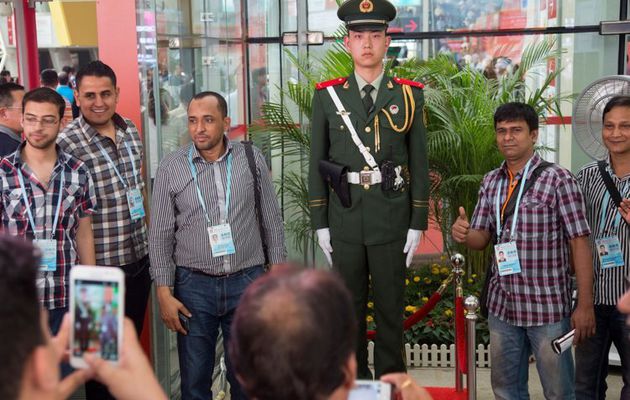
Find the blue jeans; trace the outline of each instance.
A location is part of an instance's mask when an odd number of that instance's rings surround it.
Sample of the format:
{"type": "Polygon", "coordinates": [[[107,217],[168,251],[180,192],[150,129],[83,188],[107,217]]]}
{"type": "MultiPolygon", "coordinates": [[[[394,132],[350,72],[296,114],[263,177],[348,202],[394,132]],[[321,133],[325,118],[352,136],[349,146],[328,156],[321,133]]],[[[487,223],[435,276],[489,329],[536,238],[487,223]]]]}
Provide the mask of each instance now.
{"type": "Polygon", "coordinates": [[[174,290],[175,297],[183,303],[192,315],[189,321],[189,330],[187,335],[178,334],[177,339],[181,380],[182,400],[202,400],[212,399],[211,385],[215,359],[215,350],[219,326],[222,330],[228,381],[231,388],[231,400],[247,399],[234,374],[228,355],[228,347],[231,323],[241,296],[249,284],[264,273],[263,266],[254,266],[226,276],[210,276],[177,266],[174,290]]]}
{"type": "MultiPolygon", "coordinates": [[[[576,346],[576,399],[581,400],[602,400],[606,398],[608,366],[608,356],[611,345],[614,342],[620,356],[624,386],[621,393],[620,399],[630,399],[630,329],[626,324],[626,316],[618,311],[615,305],[595,305],[596,329],[595,335],[576,346]]],[[[617,398],[617,393],[611,393],[611,398],[617,398]]]]}
{"type": "Polygon", "coordinates": [[[495,398],[501,400],[523,399],[527,392],[523,386],[524,369],[528,369],[527,356],[529,352],[527,344],[528,339],[535,358],[538,372],[543,388],[544,395],[547,400],[565,399],[570,400],[575,399],[574,382],[574,368],[572,354],[568,351],[559,356],[553,352],[551,345],[552,340],[570,330],[570,319],[566,318],[556,323],[532,327],[520,327],[505,322],[490,314],[488,319],[490,333],[491,355],[491,381],[495,398]]]}

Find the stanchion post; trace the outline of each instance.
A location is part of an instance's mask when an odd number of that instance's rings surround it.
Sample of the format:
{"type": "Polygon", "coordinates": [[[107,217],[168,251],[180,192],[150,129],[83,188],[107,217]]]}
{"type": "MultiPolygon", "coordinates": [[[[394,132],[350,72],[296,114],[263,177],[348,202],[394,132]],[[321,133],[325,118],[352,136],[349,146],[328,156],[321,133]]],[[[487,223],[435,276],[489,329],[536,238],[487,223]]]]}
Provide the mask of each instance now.
{"type": "Polygon", "coordinates": [[[467,372],[467,382],[468,400],[476,400],[476,332],[477,310],[479,306],[479,301],[477,297],[471,295],[466,298],[464,302],[464,306],[467,312],[466,316],[467,334],[467,361],[468,365],[467,372]]]}
{"type": "MultiPolygon", "coordinates": [[[[452,271],[454,275],[454,282],[455,302],[458,297],[463,297],[462,281],[463,269],[465,259],[462,254],[457,253],[451,256],[452,271]]],[[[456,392],[463,392],[463,374],[459,365],[458,348],[458,341],[456,336],[455,341],[455,386],[456,392]]]]}

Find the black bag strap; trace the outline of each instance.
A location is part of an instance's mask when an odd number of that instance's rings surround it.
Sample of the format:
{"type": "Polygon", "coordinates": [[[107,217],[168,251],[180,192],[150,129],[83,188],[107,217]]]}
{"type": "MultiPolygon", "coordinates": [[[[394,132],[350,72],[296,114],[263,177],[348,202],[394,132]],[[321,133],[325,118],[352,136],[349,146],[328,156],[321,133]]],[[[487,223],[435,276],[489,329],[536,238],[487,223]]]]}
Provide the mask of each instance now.
{"type": "Polygon", "coordinates": [[[263,216],[261,204],[261,196],[258,178],[258,174],[255,160],[253,152],[253,143],[250,141],[242,141],[248,163],[249,168],[253,178],[254,184],[255,211],[259,229],[265,260],[265,264],[269,265],[268,249],[263,227],[263,216]]]}
{"type": "MultiPolygon", "coordinates": [[[[526,181],[523,190],[524,195],[535,183],[538,178],[544,170],[552,164],[552,163],[546,161],[542,161],[532,172],[529,177],[526,181]]],[[[514,213],[516,204],[516,196],[511,196],[506,206],[505,210],[503,214],[503,219],[505,220],[514,213]]]]}
{"type": "Polygon", "coordinates": [[[619,191],[615,185],[611,177],[606,168],[607,163],[601,159],[597,164],[598,166],[599,172],[604,183],[609,193],[612,200],[617,208],[619,207],[622,201],[622,197],[619,191]]]}

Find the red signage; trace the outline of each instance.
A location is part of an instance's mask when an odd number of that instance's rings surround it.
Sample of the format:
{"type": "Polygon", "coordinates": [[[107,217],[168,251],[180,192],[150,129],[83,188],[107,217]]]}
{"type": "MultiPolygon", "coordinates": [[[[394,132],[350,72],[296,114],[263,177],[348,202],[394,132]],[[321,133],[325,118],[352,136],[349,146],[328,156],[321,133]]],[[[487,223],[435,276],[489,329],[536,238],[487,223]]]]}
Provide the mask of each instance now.
{"type": "Polygon", "coordinates": [[[555,19],[557,16],[557,4],[556,0],[548,0],[548,19],[555,19]]]}

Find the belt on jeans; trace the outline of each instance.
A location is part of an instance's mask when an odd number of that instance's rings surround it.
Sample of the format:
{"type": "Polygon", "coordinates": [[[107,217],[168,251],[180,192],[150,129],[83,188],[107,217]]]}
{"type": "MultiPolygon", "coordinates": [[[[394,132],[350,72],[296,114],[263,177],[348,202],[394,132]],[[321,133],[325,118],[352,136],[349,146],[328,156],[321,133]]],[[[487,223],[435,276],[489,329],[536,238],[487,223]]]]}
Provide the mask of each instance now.
{"type": "Polygon", "coordinates": [[[217,278],[224,278],[237,276],[247,271],[252,270],[256,268],[261,268],[264,266],[261,264],[241,269],[237,271],[225,274],[216,275],[207,273],[200,270],[187,267],[179,266],[176,268],[182,268],[187,270],[194,274],[198,274],[210,277],[217,278]]]}

